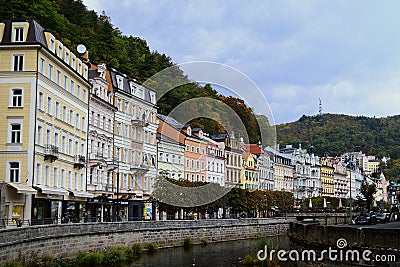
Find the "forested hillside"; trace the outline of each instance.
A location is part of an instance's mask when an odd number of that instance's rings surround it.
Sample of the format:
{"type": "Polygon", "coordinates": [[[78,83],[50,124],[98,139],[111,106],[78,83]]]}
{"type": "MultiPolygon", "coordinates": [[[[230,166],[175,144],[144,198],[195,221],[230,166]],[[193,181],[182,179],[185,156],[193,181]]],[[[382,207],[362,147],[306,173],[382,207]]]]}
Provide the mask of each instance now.
{"type": "Polygon", "coordinates": [[[363,116],[352,116],[333,114],[323,114],[314,116],[303,116],[297,121],[285,124],[277,125],[277,136],[278,142],[282,146],[286,144],[292,144],[297,147],[300,142],[303,148],[309,148],[312,143],[315,153],[322,156],[326,155],[335,156],[347,151],[362,151],[369,155],[386,156],[396,159],[400,159],[400,115],[384,118],[370,118],[363,116]]]}
{"type": "MultiPolygon", "coordinates": [[[[172,58],[155,50],[151,51],[146,41],[139,37],[125,35],[116,27],[112,23],[111,18],[104,14],[98,14],[92,10],[88,10],[81,0],[0,0],[0,18],[4,19],[17,18],[15,19],[32,18],[39,22],[43,27],[57,36],[64,44],[73,49],[79,44],[83,44],[88,48],[90,61],[95,64],[100,63],[106,63],[108,67],[113,67],[133,78],[139,82],[143,82],[156,73],[168,67],[174,66],[172,58]]],[[[159,112],[166,115],[179,104],[189,99],[200,97],[209,97],[222,101],[235,110],[243,122],[247,130],[250,142],[257,143],[260,139],[260,132],[255,115],[250,108],[246,106],[242,100],[236,98],[221,96],[209,86],[202,87],[194,83],[188,83],[169,92],[158,101],[159,112]]],[[[206,131],[211,133],[223,131],[222,126],[210,119],[200,118],[192,122],[197,126],[204,127],[206,131]]],[[[175,74],[182,76],[179,78],[188,80],[182,72],[178,70],[175,74]]]]}

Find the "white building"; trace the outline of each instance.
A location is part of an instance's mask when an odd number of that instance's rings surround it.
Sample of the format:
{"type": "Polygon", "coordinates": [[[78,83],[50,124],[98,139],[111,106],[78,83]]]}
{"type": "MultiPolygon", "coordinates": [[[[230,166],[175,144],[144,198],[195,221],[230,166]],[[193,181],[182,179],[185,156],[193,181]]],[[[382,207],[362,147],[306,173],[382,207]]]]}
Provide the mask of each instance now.
{"type": "Polygon", "coordinates": [[[241,187],[242,156],[242,152],[240,146],[240,141],[235,137],[234,133],[229,134],[227,133],[221,133],[217,134],[210,134],[210,138],[219,143],[223,143],[225,149],[226,165],[225,163],[226,169],[225,186],[230,187],[241,187]]]}
{"type": "Polygon", "coordinates": [[[282,153],[286,154],[291,157],[291,162],[294,168],[293,179],[293,190],[295,199],[301,200],[301,199],[319,196],[322,190],[321,186],[320,169],[320,164],[319,157],[314,155],[313,153],[309,154],[306,149],[302,149],[300,143],[299,148],[295,148],[291,145],[288,145],[284,148],[280,150],[282,153]]]}
{"type": "Polygon", "coordinates": [[[87,215],[91,220],[106,221],[111,218],[111,204],[105,205],[105,199],[113,197],[115,189],[113,185],[114,170],[117,168],[117,163],[114,159],[114,115],[116,108],[114,105],[114,93],[108,90],[109,83],[106,80],[106,75],[107,69],[104,63],[97,66],[92,66],[89,72],[89,81],[92,85],[89,97],[89,115],[88,146],[88,169],[87,190],[94,195],[94,199],[89,201],[87,209],[87,215]]]}
{"type": "Polygon", "coordinates": [[[116,176],[116,198],[120,199],[119,203],[118,218],[135,220],[139,218],[143,210],[142,201],[149,198],[155,181],[156,171],[156,133],[157,129],[156,108],[156,97],[155,92],[139,84],[133,79],[122,73],[114,69],[110,69],[109,82],[111,83],[114,93],[114,104],[117,108],[115,115],[115,129],[114,134],[115,156],[118,161],[118,168],[116,176]],[[129,214],[127,212],[129,204],[129,214]]]}
{"type": "Polygon", "coordinates": [[[212,183],[217,183],[221,186],[225,186],[225,177],[226,171],[225,160],[225,156],[224,143],[219,143],[211,139],[204,135],[204,140],[208,141],[207,142],[206,149],[206,181],[212,183]]]}
{"type": "Polygon", "coordinates": [[[167,136],[160,134],[162,133],[157,133],[157,145],[158,153],[157,170],[159,175],[164,175],[170,178],[179,180],[184,178],[184,157],[185,145],[180,143],[177,141],[167,136]]]}

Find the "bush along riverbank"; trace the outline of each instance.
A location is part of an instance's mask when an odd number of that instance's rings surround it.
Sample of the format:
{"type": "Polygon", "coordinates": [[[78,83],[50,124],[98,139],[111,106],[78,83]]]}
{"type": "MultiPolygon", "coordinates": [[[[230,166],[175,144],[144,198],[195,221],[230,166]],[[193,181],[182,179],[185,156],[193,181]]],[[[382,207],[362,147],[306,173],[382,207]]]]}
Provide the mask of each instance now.
{"type": "Polygon", "coordinates": [[[278,250],[277,246],[278,245],[273,242],[269,240],[266,236],[258,236],[257,239],[257,248],[255,252],[250,254],[248,254],[244,257],[242,261],[243,265],[248,266],[252,266],[271,267],[275,267],[280,266],[276,255],[274,254],[272,260],[268,257],[266,257],[266,259],[262,261],[258,259],[257,254],[259,250],[263,250],[265,254],[265,248],[267,248],[267,251],[278,250]]]}
{"type": "MultiPolygon", "coordinates": [[[[7,263],[3,267],[78,267],[84,267],[100,265],[105,266],[116,266],[122,263],[129,263],[140,257],[143,253],[150,254],[156,253],[159,248],[156,243],[147,243],[143,245],[139,244],[133,244],[132,246],[124,247],[117,247],[107,250],[99,251],[81,252],[74,258],[55,258],[49,255],[39,255],[39,251],[29,254],[20,254],[17,260],[5,262],[7,263]]],[[[194,244],[193,239],[189,238],[185,238],[180,245],[186,250],[190,250],[194,244]]],[[[200,241],[199,245],[206,247],[209,241],[204,237],[200,241]]],[[[174,243],[169,246],[163,247],[161,248],[173,248],[178,246],[174,243]]]]}
{"type": "Polygon", "coordinates": [[[37,252],[30,254],[21,254],[17,260],[6,262],[5,267],[65,267],[88,266],[101,265],[110,266],[114,266],[121,263],[133,261],[136,258],[140,257],[142,253],[154,253],[157,249],[157,245],[153,243],[148,243],[143,246],[139,244],[134,244],[128,247],[118,247],[103,251],[89,252],[81,252],[74,258],[54,258],[49,255],[45,255],[39,256],[37,252]]]}

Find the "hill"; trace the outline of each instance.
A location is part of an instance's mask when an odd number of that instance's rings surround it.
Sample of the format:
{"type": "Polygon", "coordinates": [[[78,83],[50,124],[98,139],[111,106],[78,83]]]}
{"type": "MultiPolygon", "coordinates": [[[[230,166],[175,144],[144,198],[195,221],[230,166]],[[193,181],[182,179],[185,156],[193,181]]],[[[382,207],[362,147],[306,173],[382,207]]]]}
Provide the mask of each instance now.
{"type": "Polygon", "coordinates": [[[334,114],[321,114],[323,115],[307,116],[303,115],[298,121],[277,125],[277,141],[281,147],[287,144],[293,144],[296,148],[300,142],[303,148],[309,149],[313,144],[315,154],[323,156],[326,155],[335,156],[348,151],[362,151],[369,155],[375,155],[379,157],[385,156],[389,156],[394,159],[400,159],[400,115],[382,118],[371,118],[363,116],[353,116],[334,114]]]}

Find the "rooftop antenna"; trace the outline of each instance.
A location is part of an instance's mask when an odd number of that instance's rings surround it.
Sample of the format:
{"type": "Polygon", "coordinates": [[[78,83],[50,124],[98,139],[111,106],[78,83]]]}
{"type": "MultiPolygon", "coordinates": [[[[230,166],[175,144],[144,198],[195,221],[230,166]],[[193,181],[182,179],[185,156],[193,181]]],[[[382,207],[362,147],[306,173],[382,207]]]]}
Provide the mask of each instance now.
{"type": "Polygon", "coordinates": [[[320,98],[319,99],[319,115],[322,115],[322,102],[320,98]]]}

